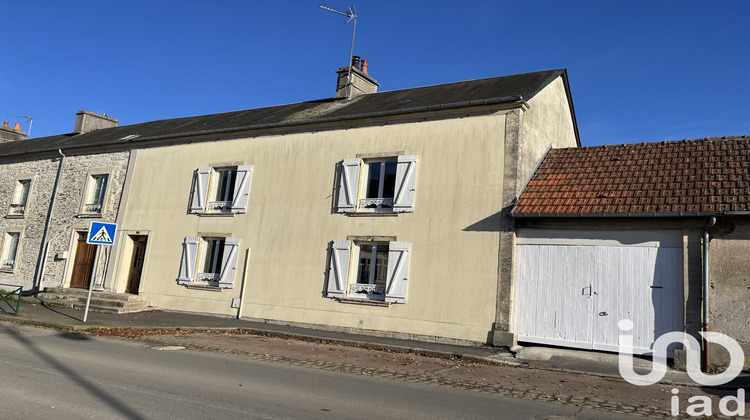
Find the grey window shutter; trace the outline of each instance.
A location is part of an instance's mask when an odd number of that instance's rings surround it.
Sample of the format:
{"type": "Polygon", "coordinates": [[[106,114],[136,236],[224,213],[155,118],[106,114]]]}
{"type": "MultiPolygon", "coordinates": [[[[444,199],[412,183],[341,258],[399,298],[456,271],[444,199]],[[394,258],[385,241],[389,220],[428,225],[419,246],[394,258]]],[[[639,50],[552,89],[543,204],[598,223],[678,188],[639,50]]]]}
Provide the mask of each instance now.
{"type": "Polygon", "coordinates": [[[250,184],[253,167],[252,165],[240,165],[237,169],[236,176],[233,200],[231,206],[232,213],[245,213],[247,209],[250,184]]]}
{"type": "Polygon", "coordinates": [[[191,213],[201,213],[205,211],[207,203],[207,197],[210,178],[211,168],[199,168],[195,171],[194,180],[190,210],[191,213]]]}
{"type": "Polygon", "coordinates": [[[389,242],[389,251],[387,271],[387,280],[385,301],[393,303],[406,303],[406,299],[408,280],[410,252],[410,243],[406,242],[389,242]]]}
{"type": "Polygon", "coordinates": [[[331,251],[327,290],[327,297],[335,297],[342,298],[346,296],[346,288],[348,283],[349,267],[352,242],[348,240],[338,240],[332,242],[331,251]]]}
{"type": "Polygon", "coordinates": [[[417,155],[407,155],[405,156],[399,156],[397,164],[394,203],[393,208],[394,212],[413,212],[414,207],[417,163],[417,155]]]}
{"type": "Polygon", "coordinates": [[[199,237],[195,236],[187,236],[183,243],[183,250],[178,280],[178,284],[191,284],[194,278],[199,240],[199,237]]]}
{"type": "Polygon", "coordinates": [[[239,251],[240,237],[226,237],[224,245],[223,256],[220,275],[218,286],[225,288],[232,288],[236,273],[237,262],[239,251]]]}
{"type": "Polygon", "coordinates": [[[338,191],[338,195],[337,212],[354,212],[356,208],[356,201],[358,197],[358,192],[360,171],[362,160],[358,159],[344,159],[341,166],[341,173],[338,191]]]}

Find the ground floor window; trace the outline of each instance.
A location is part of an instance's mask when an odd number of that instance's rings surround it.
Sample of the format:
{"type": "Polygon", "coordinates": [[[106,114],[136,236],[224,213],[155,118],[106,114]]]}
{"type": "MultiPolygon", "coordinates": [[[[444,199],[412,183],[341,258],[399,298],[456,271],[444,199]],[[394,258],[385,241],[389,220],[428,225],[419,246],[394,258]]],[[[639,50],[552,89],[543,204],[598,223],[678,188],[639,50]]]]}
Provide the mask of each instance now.
{"type": "Polygon", "coordinates": [[[410,248],[410,243],[391,241],[386,242],[374,241],[345,240],[345,241],[331,241],[329,263],[327,293],[328,297],[336,298],[378,300],[394,303],[405,303],[409,270],[410,248]]]}
{"type": "Polygon", "coordinates": [[[16,267],[20,238],[20,232],[7,232],[4,239],[3,250],[2,264],[0,268],[7,270],[12,270],[16,267]]]}
{"type": "Polygon", "coordinates": [[[212,286],[222,288],[232,288],[236,273],[239,250],[240,238],[229,237],[187,236],[183,243],[183,252],[180,267],[180,273],[178,279],[178,284],[189,286],[212,286]]]}

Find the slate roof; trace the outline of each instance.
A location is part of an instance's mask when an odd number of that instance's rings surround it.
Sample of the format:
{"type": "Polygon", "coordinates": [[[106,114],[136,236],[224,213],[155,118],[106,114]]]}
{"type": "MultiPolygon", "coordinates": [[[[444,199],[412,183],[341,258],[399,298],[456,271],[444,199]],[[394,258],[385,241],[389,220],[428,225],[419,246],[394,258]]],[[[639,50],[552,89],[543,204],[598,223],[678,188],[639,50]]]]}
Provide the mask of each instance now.
{"type": "Polygon", "coordinates": [[[750,211],[750,136],[740,136],[664,142],[560,149],[550,150],[517,201],[512,213],[515,217],[557,216],[679,216],[723,214],[750,211]]]}
{"type": "MultiPolygon", "coordinates": [[[[352,99],[329,99],[216,114],[156,121],[97,130],[82,134],[66,134],[0,144],[0,157],[6,157],[45,152],[55,152],[59,149],[68,150],[72,148],[92,147],[143,142],[151,140],[248,131],[270,128],[393,115],[424,111],[456,108],[468,106],[521,101],[530,99],[561,75],[568,90],[566,69],[551,70],[401,90],[362,95],[352,99]]],[[[572,116],[575,123],[575,115],[570,101],[572,116]]]]}

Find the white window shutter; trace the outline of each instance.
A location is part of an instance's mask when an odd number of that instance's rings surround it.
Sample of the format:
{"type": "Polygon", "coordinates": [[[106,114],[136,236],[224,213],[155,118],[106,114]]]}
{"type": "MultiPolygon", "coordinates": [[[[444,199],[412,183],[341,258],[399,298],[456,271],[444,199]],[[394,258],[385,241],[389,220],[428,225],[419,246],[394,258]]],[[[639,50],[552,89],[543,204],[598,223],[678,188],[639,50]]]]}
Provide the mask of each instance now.
{"type": "Polygon", "coordinates": [[[232,213],[245,213],[247,208],[248,202],[250,184],[253,167],[252,165],[241,165],[237,167],[233,200],[231,206],[232,213]]]}
{"type": "Polygon", "coordinates": [[[193,213],[201,213],[205,211],[207,203],[207,197],[210,178],[211,168],[199,168],[195,171],[193,188],[191,201],[190,212],[193,213]]]}
{"type": "Polygon", "coordinates": [[[198,252],[199,237],[195,236],[187,236],[183,243],[183,250],[178,280],[178,284],[191,284],[194,278],[196,263],[197,252],[198,252]]]}
{"type": "Polygon", "coordinates": [[[346,296],[346,289],[348,282],[349,267],[352,242],[348,240],[333,241],[331,248],[330,264],[328,276],[327,297],[337,297],[342,298],[346,296]]]}
{"type": "Polygon", "coordinates": [[[410,249],[410,243],[406,242],[389,242],[389,250],[387,272],[387,280],[385,301],[393,303],[406,303],[406,298],[408,281],[410,249]]]}
{"type": "Polygon", "coordinates": [[[399,156],[397,164],[394,202],[393,207],[393,212],[413,212],[414,207],[417,164],[417,155],[407,155],[405,156],[399,156]]]}
{"type": "Polygon", "coordinates": [[[359,179],[362,161],[360,158],[355,159],[344,159],[341,166],[341,173],[338,191],[338,195],[337,212],[354,212],[356,208],[356,203],[358,196],[359,179]]]}
{"type": "Polygon", "coordinates": [[[225,288],[233,288],[233,283],[235,278],[239,251],[240,237],[226,237],[224,245],[223,256],[220,275],[218,286],[225,288]]]}

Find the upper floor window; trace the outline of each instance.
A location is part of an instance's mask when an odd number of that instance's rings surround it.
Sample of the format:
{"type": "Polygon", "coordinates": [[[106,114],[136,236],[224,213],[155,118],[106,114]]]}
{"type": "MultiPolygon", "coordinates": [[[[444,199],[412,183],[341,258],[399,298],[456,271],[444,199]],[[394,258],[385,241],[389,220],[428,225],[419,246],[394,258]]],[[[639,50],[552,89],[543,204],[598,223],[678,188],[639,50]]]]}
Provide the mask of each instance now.
{"type": "Polygon", "coordinates": [[[180,265],[180,272],[177,284],[188,285],[212,286],[224,288],[232,288],[235,276],[240,239],[235,237],[213,237],[187,236],[183,243],[183,253],[180,265]]]}
{"type": "Polygon", "coordinates": [[[250,183],[253,165],[241,165],[232,167],[198,168],[195,172],[191,197],[190,212],[198,214],[211,213],[245,213],[247,208],[250,183]]]}
{"type": "Polygon", "coordinates": [[[87,183],[82,212],[84,214],[101,214],[103,213],[106,202],[109,180],[109,174],[90,174],[87,183]]]}
{"type": "Polygon", "coordinates": [[[5,270],[12,270],[16,267],[19,247],[21,232],[6,232],[4,240],[2,258],[2,264],[0,267],[5,270]]]}
{"type": "Polygon", "coordinates": [[[385,242],[357,241],[332,241],[331,246],[328,275],[327,297],[378,300],[393,303],[406,303],[406,298],[409,268],[410,243],[393,241],[385,242]]]}
{"type": "Polygon", "coordinates": [[[362,212],[412,212],[414,208],[416,177],[417,156],[402,156],[384,159],[346,159],[341,162],[337,198],[337,212],[347,213],[362,212]]]}
{"type": "Polygon", "coordinates": [[[26,214],[30,193],[32,179],[19,179],[16,183],[9,211],[9,215],[14,216],[22,216],[26,214]]]}

